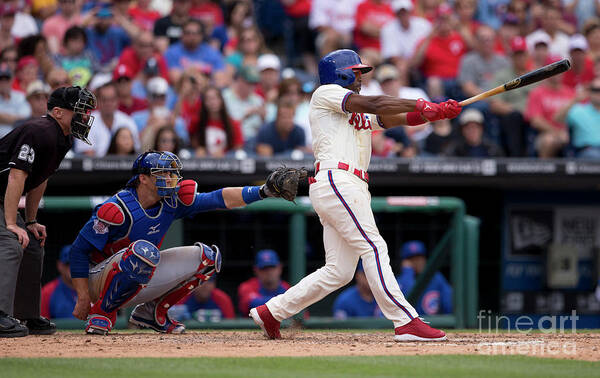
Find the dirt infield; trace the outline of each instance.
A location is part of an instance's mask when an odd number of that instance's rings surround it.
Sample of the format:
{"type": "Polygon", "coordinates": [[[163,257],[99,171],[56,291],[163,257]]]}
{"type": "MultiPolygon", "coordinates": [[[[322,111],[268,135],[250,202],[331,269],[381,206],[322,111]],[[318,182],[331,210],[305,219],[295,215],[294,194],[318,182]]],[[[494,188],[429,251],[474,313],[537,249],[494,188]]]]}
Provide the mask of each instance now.
{"type": "Polygon", "coordinates": [[[390,333],[376,331],[370,332],[365,330],[344,332],[283,330],[283,340],[266,340],[260,332],[238,331],[190,331],[181,335],[167,335],[138,332],[117,332],[108,336],[90,336],[78,333],[61,332],[51,336],[29,336],[24,338],[0,339],[0,357],[231,357],[318,356],[388,355],[470,354],[489,355],[524,355],[542,357],[600,361],[600,333],[556,334],[530,333],[525,334],[511,333],[489,334],[485,333],[449,332],[447,342],[431,343],[395,343],[390,333]]]}

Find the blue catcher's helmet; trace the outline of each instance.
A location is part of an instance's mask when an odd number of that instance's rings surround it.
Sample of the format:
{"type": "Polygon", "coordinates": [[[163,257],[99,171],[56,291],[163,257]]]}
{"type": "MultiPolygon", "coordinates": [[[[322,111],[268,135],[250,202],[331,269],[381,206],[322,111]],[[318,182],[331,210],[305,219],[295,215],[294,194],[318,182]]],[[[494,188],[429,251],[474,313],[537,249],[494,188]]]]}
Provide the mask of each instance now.
{"type": "Polygon", "coordinates": [[[346,87],[352,84],[355,80],[355,75],[352,70],[355,69],[359,69],[364,74],[374,69],[370,66],[363,64],[358,54],[352,50],[346,49],[340,49],[332,52],[323,57],[320,61],[318,67],[320,81],[321,85],[330,84],[337,84],[343,87],[346,87]]]}
{"type": "Polygon", "coordinates": [[[182,178],[180,171],[183,168],[180,160],[176,154],[170,152],[160,151],[148,151],[138,156],[133,164],[132,171],[133,175],[128,182],[126,186],[132,186],[141,173],[156,177],[157,194],[164,199],[167,204],[173,207],[176,205],[176,195],[179,189],[179,183],[182,178]]]}

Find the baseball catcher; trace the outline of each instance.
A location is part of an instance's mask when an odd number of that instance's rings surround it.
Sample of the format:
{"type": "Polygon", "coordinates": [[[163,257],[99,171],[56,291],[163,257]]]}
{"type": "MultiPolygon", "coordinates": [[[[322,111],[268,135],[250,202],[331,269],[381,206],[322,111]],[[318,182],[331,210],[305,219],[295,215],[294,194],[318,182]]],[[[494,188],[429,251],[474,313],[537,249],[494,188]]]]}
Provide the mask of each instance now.
{"type": "Polygon", "coordinates": [[[185,326],[169,316],[167,310],[199,285],[221,270],[221,256],[218,248],[197,241],[194,245],[158,250],[171,223],[176,219],[194,216],[203,211],[241,207],[268,197],[280,197],[293,201],[302,171],[285,168],[273,172],[264,186],[229,187],[206,193],[197,193],[197,183],[192,180],[181,180],[182,163],[175,154],[168,152],[149,151],[140,155],[133,164],[133,174],[125,188],[94,209],[92,216],[79,233],[71,249],[71,274],[78,297],[73,316],[86,321],[86,332],[93,334],[107,334],[115,324],[117,310],[122,307],[136,305],[129,320],[132,325],[166,333],[183,333],[185,326]]]}

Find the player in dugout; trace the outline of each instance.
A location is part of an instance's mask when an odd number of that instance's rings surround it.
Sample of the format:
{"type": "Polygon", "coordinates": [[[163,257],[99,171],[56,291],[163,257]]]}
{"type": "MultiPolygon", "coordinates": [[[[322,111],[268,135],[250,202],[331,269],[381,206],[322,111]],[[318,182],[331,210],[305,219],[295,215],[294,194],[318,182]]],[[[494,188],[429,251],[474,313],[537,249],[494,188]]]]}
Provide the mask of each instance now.
{"type": "Polygon", "coordinates": [[[181,180],[182,163],[176,155],[169,152],[149,151],[140,155],[133,163],[132,175],[125,188],[95,208],[91,217],[83,227],[72,246],[70,259],[72,280],[78,296],[73,316],[86,321],[86,333],[106,335],[115,325],[117,310],[125,306],[135,306],[129,320],[132,325],[165,333],[182,333],[186,329],[184,325],[169,316],[168,309],[177,303],[199,285],[220,271],[221,257],[218,247],[197,242],[192,245],[159,250],[169,226],[176,219],[193,217],[199,213],[214,210],[241,207],[268,197],[279,197],[283,193],[292,193],[283,198],[293,200],[296,195],[299,169],[281,168],[270,174],[263,186],[229,187],[206,193],[197,193],[197,183],[192,180],[181,180]],[[286,191],[288,181],[295,183],[291,191],[286,191]]]}

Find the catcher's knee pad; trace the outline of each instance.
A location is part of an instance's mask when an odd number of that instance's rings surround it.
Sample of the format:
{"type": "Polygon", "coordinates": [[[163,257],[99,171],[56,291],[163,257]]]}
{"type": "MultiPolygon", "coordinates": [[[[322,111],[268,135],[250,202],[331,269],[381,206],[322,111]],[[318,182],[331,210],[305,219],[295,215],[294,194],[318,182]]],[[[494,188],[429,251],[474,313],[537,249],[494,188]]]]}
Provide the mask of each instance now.
{"type": "Polygon", "coordinates": [[[119,308],[138,293],[141,288],[149,282],[160,260],[160,251],[151,243],[144,240],[138,240],[130,245],[124,253],[119,263],[115,262],[105,282],[103,290],[98,301],[101,311],[107,313],[111,313],[119,308]]]}
{"type": "Polygon", "coordinates": [[[197,242],[193,245],[200,248],[201,256],[200,264],[196,276],[200,279],[204,281],[208,280],[214,274],[220,272],[221,268],[221,261],[222,263],[221,254],[219,248],[215,245],[209,246],[200,242],[197,242]]]}

